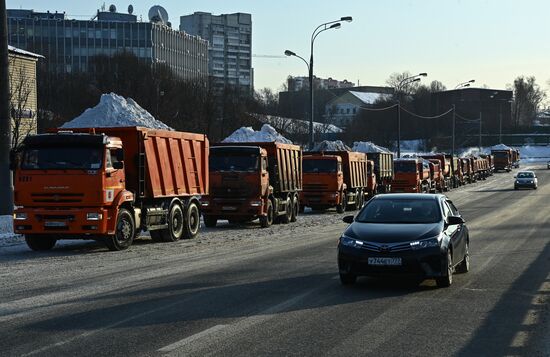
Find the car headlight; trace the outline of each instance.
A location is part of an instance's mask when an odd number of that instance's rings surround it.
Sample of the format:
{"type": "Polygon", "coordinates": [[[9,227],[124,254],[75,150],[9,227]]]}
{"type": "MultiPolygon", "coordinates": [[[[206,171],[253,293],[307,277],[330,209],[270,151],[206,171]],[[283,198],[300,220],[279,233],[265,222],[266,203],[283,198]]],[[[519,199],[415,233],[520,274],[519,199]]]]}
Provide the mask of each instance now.
{"type": "Polygon", "coordinates": [[[437,237],[421,240],[410,242],[410,245],[413,250],[425,249],[426,248],[439,247],[440,245],[441,239],[439,235],[438,237],[437,237]]]}
{"type": "Polygon", "coordinates": [[[340,239],[340,243],[345,246],[356,248],[360,248],[363,246],[363,242],[349,237],[345,235],[342,235],[340,239]]]}
{"type": "Polygon", "coordinates": [[[516,183],[519,184],[521,182],[518,180],[516,180],[516,183]]]}
{"type": "Polygon", "coordinates": [[[98,221],[102,219],[102,214],[100,213],[87,213],[86,216],[87,220],[92,221],[98,221]]]}
{"type": "Polygon", "coordinates": [[[18,212],[14,214],[14,220],[26,220],[28,217],[27,213],[23,212],[18,212]]]}

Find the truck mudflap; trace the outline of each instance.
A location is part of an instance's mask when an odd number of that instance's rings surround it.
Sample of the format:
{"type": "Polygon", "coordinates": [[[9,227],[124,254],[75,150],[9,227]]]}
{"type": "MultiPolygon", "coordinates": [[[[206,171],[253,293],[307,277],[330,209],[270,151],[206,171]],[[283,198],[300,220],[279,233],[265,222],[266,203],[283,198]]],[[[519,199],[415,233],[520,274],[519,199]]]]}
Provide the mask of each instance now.
{"type": "Polygon", "coordinates": [[[79,235],[104,235],[112,233],[116,224],[116,213],[114,209],[96,208],[92,207],[76,208],[68,208],[54,209],[50,208],[19,208],[14,211],[14,232],[20,234],[53,234],[61,236],[65,235],[71,238],[78,238],[79,235]]]}

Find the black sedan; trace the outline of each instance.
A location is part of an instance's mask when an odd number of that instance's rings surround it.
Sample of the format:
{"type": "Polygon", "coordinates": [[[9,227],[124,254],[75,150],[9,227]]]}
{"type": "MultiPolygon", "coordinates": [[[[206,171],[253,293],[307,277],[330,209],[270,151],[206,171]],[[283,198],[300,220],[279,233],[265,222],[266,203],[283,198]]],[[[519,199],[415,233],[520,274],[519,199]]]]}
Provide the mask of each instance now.
{"type": "Polygon", "coordinates": [[[455,206],[444,194],[387,194],[373,197],[356,216],[344,216],[344,222],[351,223],[339,239],[338,250],[338,263],[341,283],[347,285],[355,283],[357,276],[409,275],[425,279],[435,279],[438,287],[447,287],[451,285],[453,272],[469,272],[469,233],[464,221],[455,206]]]}

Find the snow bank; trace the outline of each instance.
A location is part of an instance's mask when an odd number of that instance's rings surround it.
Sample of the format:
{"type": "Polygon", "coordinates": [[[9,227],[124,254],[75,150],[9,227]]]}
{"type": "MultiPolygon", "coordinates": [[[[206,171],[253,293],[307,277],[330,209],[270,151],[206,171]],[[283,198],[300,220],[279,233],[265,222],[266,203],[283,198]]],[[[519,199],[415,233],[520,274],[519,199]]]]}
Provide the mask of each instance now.
{"type": "Polygon", "coordinates": [[[0,247],[23,243],[23,237],[19,235],[13,233],[13,217],[10,215],[2,215],[0,218],[0,247]]]}
{"type": "Polygon", "coordinates": [[[354,142],[354,144],[352,150],[354,151],[368,153],[378,152],[387,153],[391,153],[391,151],[386,148],[377,145],[371,142],[367,142],[359,141],[358,142],[354,142]]]}
{"type": "Polygon", "coordinates": [[[275,142],[292,144],[292,142],[281,135],[271,126],[268,124],[264,124],[260,131],[255,131],[250,127],[242,127],[236,130],[229,136],[221,142],[227,143],[242,142],[275,142]]]}
{"type": "Polygon", "coordinates": [[[156,120],[152,115],[140,106],[131,98],[125,98],[114,93],[102,94],[99,104],[92,108],[86,109],[81,115],[62,125],[63,128],[110,127],[140,126],[155,129],[174,130],[160,121],[156,120]]]}
{"type": "Polygon", "coordinates": [[[351,149],[340,140],[332,141],[325,140],[320,143],[317,144],[313,149],[313,151],[351,151],[351,149]]]}
{"type": "Polygon", "coordinates": [[[504,144],[497,144],[499,145],[495,145],[490,148],[490,150],[507,150],[511,149],[510,147],[504,144]]]}

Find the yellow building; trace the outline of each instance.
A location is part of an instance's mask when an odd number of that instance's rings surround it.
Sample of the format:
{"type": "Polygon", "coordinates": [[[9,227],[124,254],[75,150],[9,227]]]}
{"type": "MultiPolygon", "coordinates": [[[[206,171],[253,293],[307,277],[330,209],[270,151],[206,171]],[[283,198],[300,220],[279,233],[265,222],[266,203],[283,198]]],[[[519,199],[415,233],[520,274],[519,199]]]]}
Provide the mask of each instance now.
{"type": "Polygon", "coordinates": [[[37,101],[36,64],[39,59],[44,57],[34,53],[22,50],[12,46],[8,46],[9,60],[8,64],[9,70],[10,98],[10,114],[12,121],[12,147],[18,146],[26,135],[36,133],[37,125],[37,109],[38,111],[37,101]]]}

